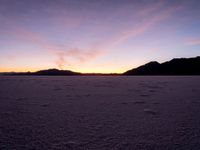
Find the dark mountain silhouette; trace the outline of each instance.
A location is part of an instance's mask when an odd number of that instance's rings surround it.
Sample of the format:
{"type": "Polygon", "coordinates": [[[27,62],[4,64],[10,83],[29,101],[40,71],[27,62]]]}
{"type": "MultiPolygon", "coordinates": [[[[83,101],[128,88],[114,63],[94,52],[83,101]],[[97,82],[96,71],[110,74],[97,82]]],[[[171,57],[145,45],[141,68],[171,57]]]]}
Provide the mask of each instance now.
{"type": "Polygon", "coordinates": [[[0,73],[0,75],[15,75],[13,76],[18,75],[16,76],[20,75],[19,76],[21,75],[28,76],[26,75],[30,76],[28,75],[34,76],[32,75],[39,76],[68,76],[75,75],[90,76],[113,76],[120,75],[122,74],[114,73],[85,73],[75,72],[68,70],[63,70],[53,69],[50,69],[46,70],[42,70],[35,72],[5,72],[0,73]]]}
{"type": "Polygon", "coordinates": [[[14,72],[10,73],[6,73],[6,75],[42,75],[55,76],[62,75],[66,76],[69,75],[67,76],[72,75],[80,75],[81,73],[71,71],[67,70],[50,69],[46,70],[42,70],[35,72],[22,72],[16,73],[14,72]]]}
{"type": "Polygon", "coordinates": [[[101,73],[83,73],[75,72],[68,70],[62,70],[54,69],[42,70],[35,72],[10,72],[0,73],[0,75],[36,75],[40,76],[44,75],[49,76],[67,76],[74,75],[93,76],[108,76],[127,75],[200,75],[200,56],[192,58],[179,58],[173,59],[170,61],[165,62],[163,63],[159,63],[155,61],[150,62],[137,68],[129,70],[121,74],[113,73],[107,73],[109,74],[101,73]]]}
{"type": "Polygon", "coordinates": [[[81,73],[71,71],[67,70],[63,70],[53,69],[47,69],[49,70],[44,70],[38,71],[32,74],[37,75],[80,75],[81,73]]]}
{"type": "Polygon", "coordinates": [[[193,58],[180,58],[172,59],[171,61],[165,62],[160,64],[160,63],[154,61],[146,64],[137,68],[130,70],[129,70],[122,74],[125,75],[200,75],[200,56],[193,58]]]}

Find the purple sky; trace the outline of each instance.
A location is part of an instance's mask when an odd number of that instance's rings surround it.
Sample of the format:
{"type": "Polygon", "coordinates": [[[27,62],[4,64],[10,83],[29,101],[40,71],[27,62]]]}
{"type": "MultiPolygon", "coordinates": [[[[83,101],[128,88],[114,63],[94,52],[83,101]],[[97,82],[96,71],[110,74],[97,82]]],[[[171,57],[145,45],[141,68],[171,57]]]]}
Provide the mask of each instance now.
{"type": "Polygon", "coordinates": [[[157,61],[161,62],[169,60],[176,57],[192,57],[200,55],[200,0],[0,0],[0,71],[33,71],[43,69],[56,68],[84,72],[100,72],[104,73],[113,72],[123,72],[143,64],[149,61],[157,61]]]}

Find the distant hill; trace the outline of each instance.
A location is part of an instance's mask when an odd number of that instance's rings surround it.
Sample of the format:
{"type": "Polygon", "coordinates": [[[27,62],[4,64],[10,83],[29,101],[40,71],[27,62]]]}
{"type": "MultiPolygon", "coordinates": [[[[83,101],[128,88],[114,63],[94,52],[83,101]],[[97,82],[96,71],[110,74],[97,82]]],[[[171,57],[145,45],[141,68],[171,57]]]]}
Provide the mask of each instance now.
{"type": "Polygon", "coordinates": [[[85,73],[75,72],[68,70],[64,70],[52,69],[48,69],[46,70],[42,70],[35,72],[7,72],[1,73],[0,71],[0,75],[6,75],[21,76],[19,75],[28,76],[35,76],[33,75],[38,76],[70,76],[75,75],[90,76],[113,76],[120,75],[122,74],[114,73],[85,73]]]}
{"type": "Polygon", "coordinates": [[[43,76],[41,75],[54,76],[62,75],[66,76],[69,75],[67,76],[72,75],[81,75],[81,73],[71,71],[67,70],[50,69],[46,70],[42,70],[35,72],[24,72],[14,73],[16,72],[8,73],[4,74],[7,75],[38,75],[43,76]]]}
{"type": "Polygon", "coordinates": [[[49,69],[47,70],[43,70],[35,72],[34,75],[80,75],[81,73],[71,71],[67,70],[63,70],[53,69],[49,69]]]}
{"type": "Polygon", "coordinates": [[[200,56],[193,58],[179,58],[173,59],[170,61],[162,63],[161,64],[155,61],[151,62],[150,62],[137,68],[126,71],[123,75],[200,75],[200,56]]]}

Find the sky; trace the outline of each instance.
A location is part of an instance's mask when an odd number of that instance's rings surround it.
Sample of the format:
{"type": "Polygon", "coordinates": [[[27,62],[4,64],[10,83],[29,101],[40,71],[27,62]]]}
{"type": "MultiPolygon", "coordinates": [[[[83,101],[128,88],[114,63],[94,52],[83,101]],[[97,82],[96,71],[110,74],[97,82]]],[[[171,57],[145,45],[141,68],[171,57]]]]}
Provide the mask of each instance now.
{"type": "Polygon", "coordinates": [[[200,0],[0,0],[0,72],[21,71],[32,71],[53,68],[76,71],[86,73],[121,73],[144,64],[150,61],[164,62],[174,58],[200,56],[200,0]]]}

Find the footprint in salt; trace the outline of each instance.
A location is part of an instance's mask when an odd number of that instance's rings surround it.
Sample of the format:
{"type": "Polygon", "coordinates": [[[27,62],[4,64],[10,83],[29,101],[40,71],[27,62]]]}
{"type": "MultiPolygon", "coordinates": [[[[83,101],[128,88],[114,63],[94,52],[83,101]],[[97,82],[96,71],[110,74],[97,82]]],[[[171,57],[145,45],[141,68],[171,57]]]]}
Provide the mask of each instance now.
{"type": "Polygon", "coordinates": [[[51,104],[47,103],[46,104],[42,104],[41,107],[47,107],[51,104]]]}
{"type": "Polygon", "coordinates": [[[74,150],[72,149],[76,149],[76,147],[80,144],[78,142],[74,141],[68,141],[65,143],[63,144],[68,148],[74,150]]]}
{"type": "Polygon", "coordinates": [[[157,112],[154,110],[150,109],[146,108],[148,109],[144,109],[143,111],[148,114],[153,115],[157,115],[157,112]]]}
{"type": "Polygon", "coordinates": [[[20,98],[15,99],[18,101],[23,101],[27,99],[28,98],[22,97],[20,98]]]}
{"type": "Polygon", "coordinates": [[[134,104],[145,104],[145,102],[143,101],[135,101],[134,104]]]}
{"type": "Polygon", "coordinates": [[[139,95],[142,97],[149,97],[151,95],[144,94],[139,95]]]}
{"type": "Polygon", "coordinates": [[[138,100],[140,101],[134,101],[124,102],[120,103],[124,105],[129,104],[145,104],[147,102],[143,101],[142,101],[138,100]]]}
{"type": "Polygon", "coordinates": [[[61,89],[62,88],[56,87],[52,90],[57,91],[63,90],[61,89]]]}
{"type": "Polygon", "coordinates": [[[149,90],[149,92],[154,93],[157,91],[155,90],[149,90]]]}
{"type": "Polygon", "coordinates": [[[157,102],[153,102],[152,104],[156,105],[161,103],[157,102]]]}
{"type": "Polygon", "coordinates": [[[127,102],[122,102],[121,104],[125,105],[129,103],[127,102]]]}

